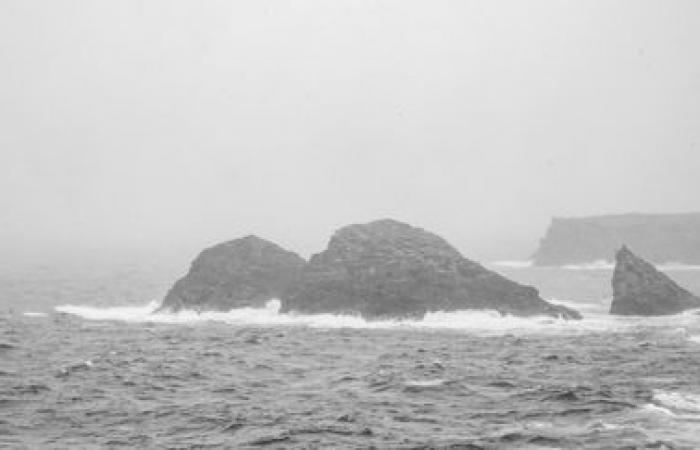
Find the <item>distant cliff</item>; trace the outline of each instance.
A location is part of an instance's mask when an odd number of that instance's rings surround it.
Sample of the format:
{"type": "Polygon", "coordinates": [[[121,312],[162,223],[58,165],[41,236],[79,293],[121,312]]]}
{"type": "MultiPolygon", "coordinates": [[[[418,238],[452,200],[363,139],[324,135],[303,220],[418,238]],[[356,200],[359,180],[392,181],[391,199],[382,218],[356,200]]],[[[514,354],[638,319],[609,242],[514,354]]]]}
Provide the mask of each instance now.
{"type": "Polygon", "coordinates": [[[554,218],[532,259],[535,265],[556,265],[585,263],[600,260],[612,261],[617,249],[626,244],[636,249],[636,252],[649,261],[656,264],[669,262],[691,264],[700,264],[700,213],[689,213],[685,214],[632,214],[574,218],[554,218]]]}

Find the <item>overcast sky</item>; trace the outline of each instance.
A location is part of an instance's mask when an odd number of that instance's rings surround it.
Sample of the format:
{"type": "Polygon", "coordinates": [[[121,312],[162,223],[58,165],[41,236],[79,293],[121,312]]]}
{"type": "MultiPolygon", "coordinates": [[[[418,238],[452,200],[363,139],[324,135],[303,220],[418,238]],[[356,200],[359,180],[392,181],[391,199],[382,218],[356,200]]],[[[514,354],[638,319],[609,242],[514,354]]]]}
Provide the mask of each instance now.
{"type": "Polygon", "coordinates": [[[333,230],[342,225],[391,216],[436,231],[454,243],[465,255],[478,257],[525,256],[534,249],[552,216],[700,210],[700,1],[522,1],[380,1],[240,1],[107,1],[3,0],[0,4],[0,248],[21,253],[47,248],[140,248],[206,245],[252,232],[306,255],[321,250],[333,230]]]}

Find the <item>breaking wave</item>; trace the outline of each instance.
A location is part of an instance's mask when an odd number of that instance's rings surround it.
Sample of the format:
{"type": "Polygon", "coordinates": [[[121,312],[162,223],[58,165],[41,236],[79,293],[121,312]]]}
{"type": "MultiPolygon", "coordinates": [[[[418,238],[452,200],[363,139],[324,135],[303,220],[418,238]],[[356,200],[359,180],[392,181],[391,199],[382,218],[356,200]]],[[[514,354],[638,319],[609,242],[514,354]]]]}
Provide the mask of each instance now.
{"type": "Polygon", "coordinates": [[[657,266],[658,269],[664,271],[693,271],[700,270],[700,265],[691,265],[679,263],[665,263],[657,266]]]}
{"type": "MultiPolygon", "coordinates": [[[[614,263],[604,260],[597,260],[591,262],[583,263],[548,266],[543,266],[541,267],[558,268],[568,270],[612,270],[614,267],[614,263]]],[[[490,263],[491,266],[518,269],[525,269],[535,267],[533,260],[504,260],[502,261],[497,261],[490,263]]]]}
{"type": "Polygon", "coordinates": [[[69,305],[57,306],[55,311],[76,315],[89,320],[112,320],[132,322],[145,322],[179,324],[190,324],[211,321],[222,322],[235,325],[277,326],[282,325],[298,325],[322,328],[365,328],[378,329],[399,328],[460,329],[478,332],[492,332],[542,328],[562,328],[567,326],[567,321],[548,317],[525,318],[501,315],[495,311],[475,311],[433,312],[426,314],[423,319],[383,320],[367,320],[359,316],[324,313],[324,314],[279,313],[280,300],[271,300],[263,307],[233,309],[227,312],[200,312],[189,310],[183,310],[175,313],[163,312],[155,312],[160,304],[155,301],[143,306],[110,307],[106,308],[89,306],[69,305]]]}
{"type": "Polygon", "coordinates": [[[568,270],[610,270],[614,269],[614,263],[604,260],[597,260],[592,262],[577,264],[571,264],[563,265],[562,268],[568,270]]]}
{"type": "Polygon", "coordinates": [[[700,395],[687,393],[671,392],[660,390],[656,390],[653,394],[653,399],[661,406],[680,412],[699,414],[700,416],[700,395]]]}
{"type": "Polygon", "coordinates": [[[100,307],[80,305],[62,305],[55,308],[57,312],[75,315],[87,320],[106,321],[121,321],[139,323],[195,324],[213,321],[236,325],[273,326],[304,326],[320,328],[412,329],[435,330],[456,330],[480,335],[523,334],[569,334],[622,331],[658,321],[658,325],[690,323],[697,320],[698,316],[689,314],[650,319],[645,319],[612,316],[600,311],[599,306],[559,301],[552,302],[577,308],[584,311],[584,319],[577,321],[566,320],[543,316],[529,317],[504,316],[493,310],[478,310],[443,312],[429,312],[422,319],[368,320],[354,315],[280,313],[280,300],[270,300],[264,307],[233,309],[227,312],[199,312],[185,309],[176,313],[156,312],[160,302],[154,301],[141,306],[100,307]]]}
{"type": "MultiPolygon", "coordinates": [[[[607,260],[598,260],[590,262],[571,264],[567,264],[560,266],[553,266],[566,270],[600,271],[605,270],[614,270],[615,266],[615,263],[607,260]]],[[[658,270],[665,271],[695,271],[700,270],[700,265],[692,265],[679,263],[667,262],[669,263],[657,264],[655,266],[658,270]]],[[[530,266],[525,266],[511,265],[507,267],[532,267],[530,266]]]]}
{"type": "Polygon", "coordinates": [[[660,414],[675,419],[679,420],[696,422],[700,421],[700,395],[688,393],[659,390],[654,390],[652,398],[653,403],[649,403],[641,407],[643,411],[654,414],[660,414]]]}
{"type": "Polygon", "coordinates": [[[516,260],[506,260],[504,261],[497,261],[490,263],[494,266],[512,268],[529,268],[533,266],[533,261],[529,260],[522,261],[516,260]]]}

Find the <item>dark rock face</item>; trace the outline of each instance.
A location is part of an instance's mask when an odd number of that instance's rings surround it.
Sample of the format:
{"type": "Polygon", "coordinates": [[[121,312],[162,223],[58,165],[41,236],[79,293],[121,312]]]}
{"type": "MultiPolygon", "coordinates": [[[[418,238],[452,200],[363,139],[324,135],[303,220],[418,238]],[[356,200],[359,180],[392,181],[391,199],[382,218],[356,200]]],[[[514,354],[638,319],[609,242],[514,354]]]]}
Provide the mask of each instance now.
{"type": "Polygon", "coordinates": [[[700,308],[700,299],[679,286],[667,276],[657,270],[654,266],[633,254],[627,247],[623,246],[616,254],[616,265],[612,280],[613,296],[610,313],[621,315],[642,315],[646,316],[676,314],[687,309],[700,308]]]}
{"type": "Polygon", "coordinates": [[[629,245],[645,258],[654,263],[675,263],[696,264],[700,263],[700,213],[662,214],[657,215],[633,214],[575,218],[554,218],[532,259],[536,265],[558,265],[587,263],[599,260],[608,260],[615,250],[624,244],[629,245]]]}
{"type": "Polygon", "coordinates": [[[306,313],[340,313],[359,314],[367,318],[398,317],[421,317],[428,311],[449,311],[469,309],[494,309],[502,313],[524,316],[538,315],[561,316],[580,319],[580,313],[567,308],[550,304],[540,298],[536,289],[513,282],[465,258],[443,239],[429,232],[392,220],[382,220],[367,224],[346,226],[334,234],[326,250],[314,256],[303,270],[299,283],[294,286],[282,304],[283,311],[296,311],[306,313]]]}
{"type": "Polygon", "coordinates": [[[160,310],[176,311],[182,309],[227,311],[234,308],[263,306],[270,299],[283,297],[290,285],[295,282],[305,262],[301,257],[272,243],[254,236],[250,236],[220,244],[205,250],[194,260],[187,275],[176,282],[164,299],[160,310]]]}

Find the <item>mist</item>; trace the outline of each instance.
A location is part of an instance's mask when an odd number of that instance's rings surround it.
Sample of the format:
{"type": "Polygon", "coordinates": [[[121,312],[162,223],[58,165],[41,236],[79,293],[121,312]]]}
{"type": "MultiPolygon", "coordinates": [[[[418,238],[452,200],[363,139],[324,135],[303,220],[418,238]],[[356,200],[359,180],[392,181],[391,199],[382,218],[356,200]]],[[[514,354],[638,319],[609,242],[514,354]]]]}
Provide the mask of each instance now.
{"type": "Polygon", "coordinates": [[[390,216],[434,231],[456,245],[468,258],[527,258],[552,217],[631,212],[700,211],[700,5],[694,1],[293,1],[3,1],[0,5],[0,245],[5,256],[86,249],[108,253],[180,248],[189,250],[253,233],[305,255],[320,251],[333,231],[341,226],[390,216]]]}

